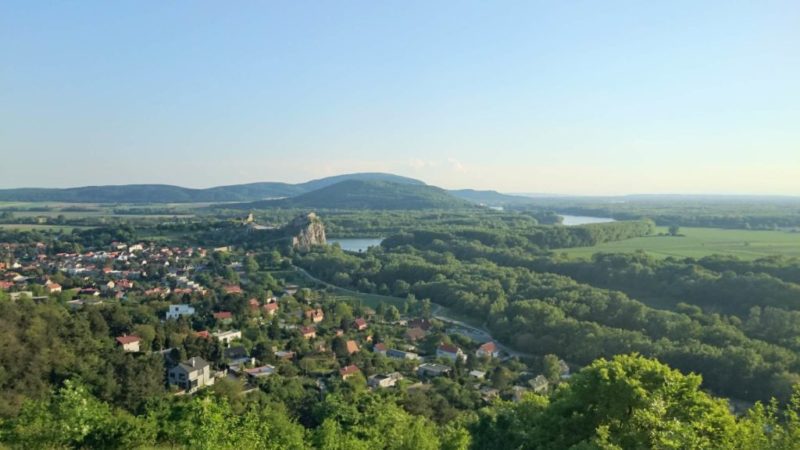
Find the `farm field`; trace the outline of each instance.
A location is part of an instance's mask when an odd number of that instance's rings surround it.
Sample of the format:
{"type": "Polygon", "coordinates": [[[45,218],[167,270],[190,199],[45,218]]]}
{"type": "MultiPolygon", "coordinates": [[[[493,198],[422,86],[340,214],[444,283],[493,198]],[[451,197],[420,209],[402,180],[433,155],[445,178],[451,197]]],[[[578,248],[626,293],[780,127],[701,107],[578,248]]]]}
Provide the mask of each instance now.
{"type": "Polygon", "coordinates": [[[90,228],[92,227],[88,227],[67,225],[50,225],[28,224],[0,224],[0,229],[10,230],[29,231],[35,230],[46,231],[63,231],[68,233],[77,228],[79,229],[90,228]]]}
{"type": "Polygon", "coordinates": [[[0,211],[11,211],[17,218],[34,217],[52,217],[63,216],[67,219],[74,219],[98,217],[127,217],[131,218],[154,217],[193,217],[196,209],[209,205],[200,203],[188,204],[121,204],[73,203],[43,202],[0,202],[0,211]],[[168,213],[148,213],[147,208],[158,210],[168,210],[168,213]],[[122,214],[116,213],[115,209],[129,210],[129,213],[122,214]],[[139,214],[137,210],[143,211],[139,214]]]}
{"type": "MultiPolygon", "coordinates": [[[[601,244],[596,246],[560,249],[553,250],[557,253],[564,253],[571,257],[589,258],[597,252],[620,253],[629,253],[641,250],[659,257],[702,257],[714,254],[732,255],[745,259],[755,259],[767,256],[778,255],[800,257],[800,234],[784,231],[760,231],[705,228],[682,228],[679,232],[682,236],[651,236],[601,244]]],[[[666,227],[658,227],[657,233],[667,233],[666,227]]]]}

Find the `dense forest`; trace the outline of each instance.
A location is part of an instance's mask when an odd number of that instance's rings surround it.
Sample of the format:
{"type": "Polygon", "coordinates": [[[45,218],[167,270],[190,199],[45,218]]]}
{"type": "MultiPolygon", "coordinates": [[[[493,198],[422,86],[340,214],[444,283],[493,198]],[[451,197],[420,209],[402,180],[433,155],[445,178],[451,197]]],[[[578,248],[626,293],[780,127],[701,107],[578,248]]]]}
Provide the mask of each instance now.
{"type": "MultiPolygon", "coordinates": [[[[732,264],[730,269],[718,272],[722,260],[715,258],[696,260],[657,259],[646,255],[597,255],[593,261],[570,260],[547,254],[542,245],[564,245],[568,239],[618,237],[617,224],[608,228],[609,234],[587,232],[605,227],[552,227],[549,233],[514,234],[506,230],[435,232],[425,230],[402,233],[385,239],[382,245],[362,255],[347,254],[332,247],[298,258],[297,263],[335,284],[370,292],[428,299],[484,320],[494,335],[520,350],[536,354],[557,353],[579,364],[587,364],[594,359],[633,351],[652,356],[682,370],[702,373],[707,387],[719,394],[747,400],[767,400],[772,397],[788,400],[793,384],[800,381],[800,362],[796,335],[800,327],[800,285],[795,284],[797,261],[777,258],[732,264]]],[[[641,226],[632,221],[631,231],[641,226]]]]}

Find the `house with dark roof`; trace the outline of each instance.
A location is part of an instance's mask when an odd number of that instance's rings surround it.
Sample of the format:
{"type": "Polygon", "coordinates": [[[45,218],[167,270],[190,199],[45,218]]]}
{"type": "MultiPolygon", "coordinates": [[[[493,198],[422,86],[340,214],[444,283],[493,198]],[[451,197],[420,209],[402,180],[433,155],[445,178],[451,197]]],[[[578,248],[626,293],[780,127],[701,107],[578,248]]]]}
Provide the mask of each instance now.
{"type": "Polygon", "coordinates": [[[390,358],[398,359],[411,360],[419,360],[420,358],[418,354],[411,352],[402,351],[397,349],[390,349],[386,351],[386,356],[390,358]]]}
{"type": "Polygon", "coordinates": [[[395,372],[387,374],[378,374],[370,376],[367,381],[369,386],[373,388],[386,388],[395,386],[398,381],[403,379],[402,375],[398,372],[395,372]]]}
{"type": "Polygon", "coordinates": [[[419,366],[417,371],[418,376],[423,377],[436,377],[448,374],[451,370],[451,368],[440,364],[430,363],[426,363],[419,366]]]}
{"type": "Polygon", "coordinates": [[[168,381],[170,385],[174,385],[184,390],[187,394],[191,394],[204,387],[215,384],[210,364],[201,357],[193,357],[183,362],[168,370],[168,381]]]}

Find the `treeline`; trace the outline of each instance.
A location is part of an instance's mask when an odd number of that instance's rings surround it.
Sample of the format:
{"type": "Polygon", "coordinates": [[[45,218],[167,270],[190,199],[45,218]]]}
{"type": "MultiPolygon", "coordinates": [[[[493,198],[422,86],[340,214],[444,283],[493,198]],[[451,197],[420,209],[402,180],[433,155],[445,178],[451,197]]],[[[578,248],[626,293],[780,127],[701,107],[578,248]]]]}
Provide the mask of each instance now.
{"type": "Polygon", "coordinates": [[[701,378],[696,375],[684,375],[656,361],[634,355],[596,361],[576,374],[550,397],[528,394],[516,403],[497,400],[482,409],[465,414],[445,424],[438,424],[400,407],[401,393],[380,393],[348,388],[332,393],[317,402],[312,423],[299,423],[281,401],[260,391],[250,396],[217,390],[207,391],[191,398],[181,397],[150,403],[143,414],[134,414],[97,399],[81,383],[68,380],[56,391],[40,399],[26,401],[19,416],[0,424],[0,442],[14,448],[127,448],[158,447],[208,449],[436,450],[607,448],[742,449],[792,449],[800,439],[800,396],[782,412],[773,404],[766,407],[758,404],[741,417],[733,416],[725,401],[713,398],[699,389],[701,378]]]}
{"type": "Polygon", "coordinates": [[[510,227],[503,229],[495,229],[483,227],[468,227],[461,229],[439,231],[426,229],[404,232],[388,237],[383,241],[382,246],[389,249],[404,245],[409,245],[419,247],[442,246],[454,240],[498,248],[511,248],[528,252],[540,252],[544,249],[593,246],[601,243],[622,240],[650,235],[655,229],[653,222],[645,221],[612,222],[577,226],[548,226],[510,227]]]}

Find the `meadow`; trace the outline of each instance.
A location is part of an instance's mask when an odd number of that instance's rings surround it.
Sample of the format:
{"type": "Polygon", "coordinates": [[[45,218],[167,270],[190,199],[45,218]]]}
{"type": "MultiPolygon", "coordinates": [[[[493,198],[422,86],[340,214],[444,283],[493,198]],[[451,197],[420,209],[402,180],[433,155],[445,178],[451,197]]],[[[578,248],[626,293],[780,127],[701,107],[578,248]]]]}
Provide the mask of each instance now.
{"type": "Polygon", "coordinates": [[[746,259],[754,259],[774,255],[781,255],[800,258],[800,233],[784,231],[737,230],[710,228],[680,228],[679,236],[667,236],[667,228],[659,227],[656,235],[600,244],[592,247],[580,247],[553,250],[557,253],[564,253],[571,257],[589,258],[597,252],[620,253],[629,253],[641,250],[658,257],[692,257],[697,258],[715,254],[731,255],[746,259]]]}

